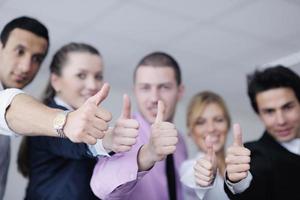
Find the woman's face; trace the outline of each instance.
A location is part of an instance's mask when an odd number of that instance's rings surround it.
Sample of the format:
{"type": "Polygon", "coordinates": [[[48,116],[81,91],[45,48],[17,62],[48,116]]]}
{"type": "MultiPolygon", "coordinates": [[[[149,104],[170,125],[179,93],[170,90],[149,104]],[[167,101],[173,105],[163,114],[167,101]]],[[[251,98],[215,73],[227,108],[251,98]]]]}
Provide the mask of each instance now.
{"type": "Polygon", "coordinates": [[[58,96],[64,101],[75,109],[79,108],[88,98],[92,96],[101,89],[103,82],[103,64],[102,59],[100,56],[86,52],[73,52],[68,54],[67,58],[67,62],[62,67],[61,75],[59,76],[52,74],[51,77],[51,85],[55,88],[57,96],[58,96]]]}
{"type": "Polygon", "coordinates": [[[228,131],[228,122],[226,118],[225,117],[223,109],[216,103],[209,103],[204,109],[202,113],[197,119],[192,129],[191,136],[200,150],[206,152],[206,150],[205,139],[207,135],[210,135],[211,140],[213,143],[213,148],[215,152],[217,152],[223,149],[226,139],[228,131]]]}

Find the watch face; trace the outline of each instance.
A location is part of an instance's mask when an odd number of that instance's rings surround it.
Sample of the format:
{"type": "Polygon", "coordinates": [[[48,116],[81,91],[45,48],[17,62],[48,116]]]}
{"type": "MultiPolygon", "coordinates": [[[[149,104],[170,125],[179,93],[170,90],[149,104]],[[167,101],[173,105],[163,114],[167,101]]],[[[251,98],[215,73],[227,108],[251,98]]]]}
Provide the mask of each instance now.
{"type": "Polygon", "coordinates": [[[57,115],[54,120],[53,123],[55,129],[60,129],[62,128],[64,124],[66,119],[66,115],[65,115],[61,113],[57,115]]]}

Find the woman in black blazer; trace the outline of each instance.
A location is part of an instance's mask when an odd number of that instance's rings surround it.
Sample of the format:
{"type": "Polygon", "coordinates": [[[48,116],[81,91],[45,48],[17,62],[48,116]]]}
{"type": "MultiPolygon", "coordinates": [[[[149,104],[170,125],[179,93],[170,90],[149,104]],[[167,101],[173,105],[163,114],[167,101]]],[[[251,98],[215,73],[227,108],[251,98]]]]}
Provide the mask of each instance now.
{"type": "MultiPolygon", "coordinates": [[[[90,185],[90,180],[94,166],[96,162],[96,157],[92,154],[94,148],[83,143],[73,143],[67,139],[51,137],[28,137],[23,142],[19,152],[19,170],[29,177],[29,182],[25,199],[36,199],[40,200],[45,199],[49,200],[60,199],[70,199],[74,200],[91,199],[89,200],[97,199],[93,194],[90,185]]],[[[58,50],[54,56],[50,66],[51,75],[49,84],[47,88],[43,102],[50,107],[66,110],[72,110],[76,109],[80,106],[90,97],[99,91],[103,83],[103,62],[100,53],[93,47],[89,45],[80,43],[70,43],[58,50]]]]}

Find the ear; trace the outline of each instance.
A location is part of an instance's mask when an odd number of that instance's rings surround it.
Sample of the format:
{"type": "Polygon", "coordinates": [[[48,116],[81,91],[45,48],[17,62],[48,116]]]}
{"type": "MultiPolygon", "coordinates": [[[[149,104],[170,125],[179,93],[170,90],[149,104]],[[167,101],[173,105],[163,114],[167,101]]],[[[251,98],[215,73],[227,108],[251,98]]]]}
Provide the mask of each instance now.
{"type": "Polygon", "coordinates": [[[61,80],[60,76],[59,76],[55,74],[51,73],[50,78],[50,82],[55,91],[58,92],[61,90],[62,86],[61,80]]]}
{"type": "Polygon", "coordinates": [[[181,100],[184,94],[185,90],[185,88],[183,84],[181,84],[178,86],[178,90],[177,99],[178,101],[181,100]]]}
{"type": "Polygon", "coordinates": [[[1,41],[0,42],[0,53],[2,51],[3,47],[3,45],[1,41]]]}

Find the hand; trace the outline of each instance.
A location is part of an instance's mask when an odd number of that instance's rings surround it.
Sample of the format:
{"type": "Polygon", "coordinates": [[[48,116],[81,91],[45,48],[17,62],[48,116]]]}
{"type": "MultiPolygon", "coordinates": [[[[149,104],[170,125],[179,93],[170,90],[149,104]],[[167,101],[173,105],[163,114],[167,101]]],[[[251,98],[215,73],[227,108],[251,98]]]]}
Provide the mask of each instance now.
{"type": "Polygon", "coordinates": [[[195,177],[196,184],[200,185],[202,187],[206,187],[212,184],[214,180],[217,170],[217,161],[215,153],[213,149],[213,144],[211,140],[211,136],[209,134],[205,139],[205,143],[207,151],[204,157],[198,160],[195,166],[194,165],[195,177]]]}
{"type": "Polygon", "coordinates": [[[162,101],[158,101],[157,115],[154,123],[151,127],[151,133],[150,138],[148,143],[142,146],[139,153],[138,157],[139,171],[149,170],[156,162],[165,159],[167,155],[174,153],[176,149],[176,145],[178,142],[178,134],[174,124],[167,122],[163,122],[164,110],[164,105],[162,101]]]}
{"type": "Polygon", "coordinates": [[[243,146],[242,137],[242,132],[240,127],[239,124],[234,124],[233,129],[234,137],[234,141],[233,145],[228,148],[227,151],[226,160],[225,158],[227,175],[229,181],[233,182],[238,182],[247,177],[249,169],[250,169],[250,154],[251,154],[250,150],[246,148],[243,146]]]}
{"type": "Polygon", "coordinates": [[[125,94],[123,97],[123,106],[121,115],[117,121],[115,127],[111,130],[106,133],[103,139],[103,144],[104,148],[108,151],[112,151],[116,153],[129,151],[134,144],[135,144],[137,140],[139,124],[137,120],[133,119],[131,119],[131,103],[129,97],[125,94]]]}
{"type": "Polygon", "coordinates": [[[109,84],[105,83],[101,89],[98,93],[91,97],[78,109],[68,114],[66,123],[64,127],[64,133],[71,141],[76,142],[83,142],[89,144],[95,144],[97,140],[103,138],[106,130],[108,129],[108,123],[112,118],[111,113],[106,110],[100,106],[99,106],[102,101],[108,96],[109,90],[109,84]]]}

